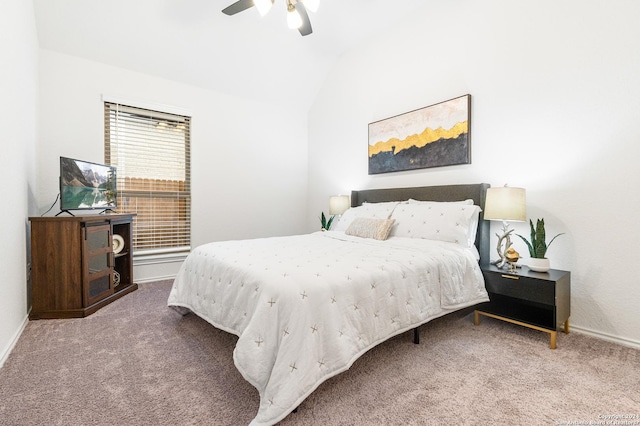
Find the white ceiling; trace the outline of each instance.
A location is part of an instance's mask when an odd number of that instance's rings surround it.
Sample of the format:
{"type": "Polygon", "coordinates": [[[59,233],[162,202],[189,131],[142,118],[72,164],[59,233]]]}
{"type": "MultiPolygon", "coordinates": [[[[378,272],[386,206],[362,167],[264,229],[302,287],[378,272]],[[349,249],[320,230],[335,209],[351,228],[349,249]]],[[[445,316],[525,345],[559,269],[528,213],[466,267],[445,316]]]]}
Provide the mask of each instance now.
{"type": "Polygon", "coordinates": [[[277,0],[269,14],[262,19],[254,7],[231,17],[222,14],[221,10],[236,0],[34,0],[38,35],[40,47],[132,70],[239,96],[272,102],[294,103],[305,109],[309,107],[327,73],[335,62],[344,52],[418,12],[429,2],[423,0],[321,0],[319,11],[309,13],[314,33],[303,38],[298,32],[287,28],[285,0],[277,0]]]}

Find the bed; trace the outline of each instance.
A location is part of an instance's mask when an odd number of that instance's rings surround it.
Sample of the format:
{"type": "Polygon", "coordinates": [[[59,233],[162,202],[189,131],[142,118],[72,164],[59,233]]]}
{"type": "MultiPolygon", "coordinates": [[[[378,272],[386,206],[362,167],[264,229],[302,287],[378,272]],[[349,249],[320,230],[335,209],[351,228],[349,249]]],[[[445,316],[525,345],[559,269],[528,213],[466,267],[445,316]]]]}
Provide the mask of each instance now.
{"type": "Polygon", "coordinates": [[[239,336],[233,355],[237,369],[260,393],[260,405],[251,425],[272,425],[283,419],[325,380],[346,370],[366,351],[395,335],[412,330],[431,320],[488,300],[479,264],[488,262],[489,224],[481,218],[488,184],[472,184],[352,191],[351,198],[352,207],[335,223],[335,230],[304,235],[211,243],[198,247],[188,256],[177,275],[167,304],[182,313],[193,312],[214,326],[239,336]]]}

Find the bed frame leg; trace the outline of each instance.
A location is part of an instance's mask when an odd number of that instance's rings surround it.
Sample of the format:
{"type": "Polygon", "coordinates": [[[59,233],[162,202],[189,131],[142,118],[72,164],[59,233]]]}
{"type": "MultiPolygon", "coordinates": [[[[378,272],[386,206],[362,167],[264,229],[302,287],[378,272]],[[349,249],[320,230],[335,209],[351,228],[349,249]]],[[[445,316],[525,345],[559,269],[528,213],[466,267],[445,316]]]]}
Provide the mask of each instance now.
{"type": "Polygon", "coordinates": [[[419,330],[417,326],[416,328],[413,329],[414,334],[414,338],[413,340],[414,344],[419,344],[420,342],[419,330]]]}

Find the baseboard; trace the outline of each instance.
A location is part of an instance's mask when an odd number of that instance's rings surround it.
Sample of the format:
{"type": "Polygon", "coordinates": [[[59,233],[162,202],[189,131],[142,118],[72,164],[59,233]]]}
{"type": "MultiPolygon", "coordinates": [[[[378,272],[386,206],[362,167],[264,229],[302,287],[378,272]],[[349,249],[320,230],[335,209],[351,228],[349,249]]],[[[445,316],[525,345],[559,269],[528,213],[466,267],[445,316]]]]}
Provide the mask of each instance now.
{"type": "Polygon", "coordinates": [[[168,280],[174,280],[176,275],[174,273],[173,275],[169,275],[152,277],[148,277],[141,279],[135,279],[135,282],[139,284],[151,283],[152,282],[168,280]]]}
{"type": "Polygon", "coordinates": [[[138,261],[134,258],[134,282],[140,283],[144,283],[162,280],[173,279],[178,273],[183,263],[183,260],[175,257],[169,259],[155,259],[147,258],[143,261],[138,261]]]}
{"type": "Polygon", "coordinates": [[[600,339],[608,341],[622,345],[632,347],[636,349],[640,349],[640,341],[637,341],[616,336],[606,333],[604,333],[581,327],[571,324],[570,329],[571,332],[575,331],[576,332],[594,337],[600,339]]]}
{"type": "Polygon", "coordinates": [[[21,325],[7,346],[4,350],[0,355],[0,368],[2,368],[6,360],[18,341],[25,328],[28,323],[28,314],[24,319],[21,325]]]}

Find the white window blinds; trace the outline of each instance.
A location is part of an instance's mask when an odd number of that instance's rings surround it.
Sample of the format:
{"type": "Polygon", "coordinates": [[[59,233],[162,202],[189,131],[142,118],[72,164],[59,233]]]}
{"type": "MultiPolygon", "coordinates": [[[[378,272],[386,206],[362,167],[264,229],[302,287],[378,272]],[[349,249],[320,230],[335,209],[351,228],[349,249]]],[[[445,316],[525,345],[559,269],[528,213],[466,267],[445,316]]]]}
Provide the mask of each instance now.
{"type": "Polygon", "coordinates": [[[133,225],[133,247],[136,255],[177,252],[190,249],[190,117],[170,114],[113,103],[105,102],[105,162],[117,167],[117,200],[119,212],[136,213],[133,225]]]}

